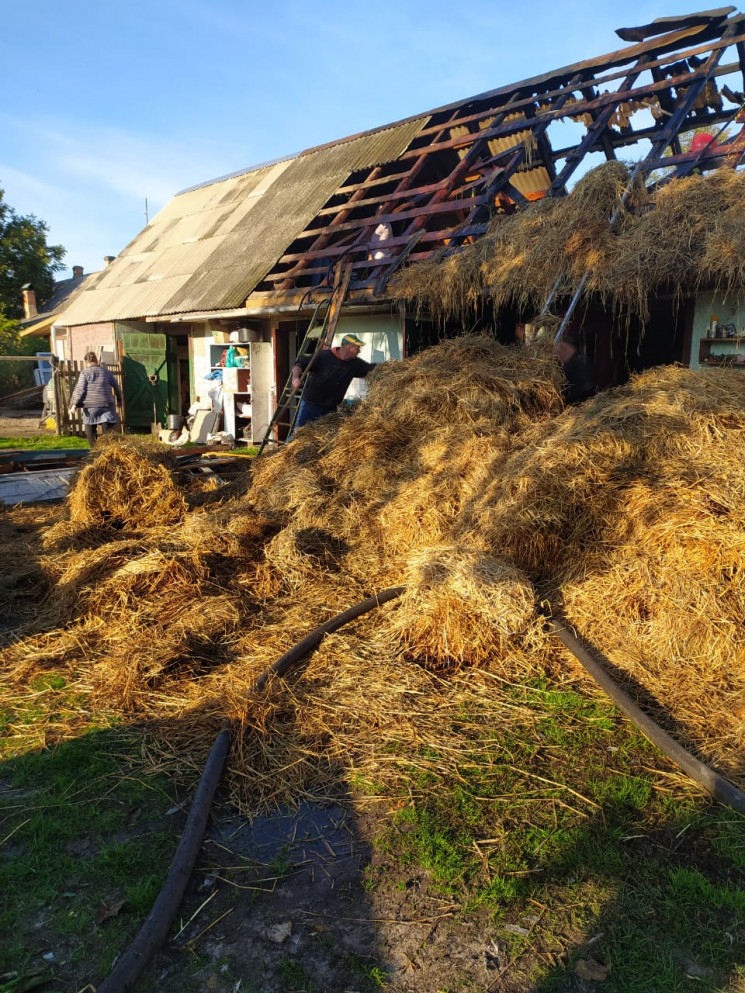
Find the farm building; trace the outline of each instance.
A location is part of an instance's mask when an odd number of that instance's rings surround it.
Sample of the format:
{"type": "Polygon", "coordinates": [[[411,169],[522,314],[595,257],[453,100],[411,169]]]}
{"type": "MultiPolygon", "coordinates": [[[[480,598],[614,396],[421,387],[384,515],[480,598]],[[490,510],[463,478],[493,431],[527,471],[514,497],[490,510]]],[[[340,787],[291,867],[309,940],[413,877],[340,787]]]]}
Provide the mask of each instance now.
{"type": "Polygon", "coordinates": [[[67,359],[79,359],[91,347],[117,352],[124,378],[127,425],[137,429],[171,413],[182,414],[221,377],[225,351],[231,340],[252,356],[253,402],[247,406],[247,376],[225,382],[225,426],[234,436],[262,438],[309,324],[326,315],[335,294],[339,334],[352,329],[366,343],[361,355],[371,362],[401,357],[454,330],[493,328],[504,343],[521,336],[525,324],[568,314],[602,386],[625,381],[631,371],[674,361],[692,365],[739,350],[737,340],[706,339],[712,316],[736,335],[743,323],[737,298],[743,281],[733,248],[742,144],[740,119],[745,58],[745,17],[729,7],[616,31],[625,45],[613,52],[197,186],[177,194],[101,274],[77,295],[57,327],[67,359]],[[614,268],[615,290],[609,284],[610,242],[619,238],[637,256],[614,268]],[[491,249],[512,260],[510,271],[485,259],[491,249]],[[536,251],[526,264],[521,240],[534,236],[536,251]],[[709,175],[731,173],[729,183],[709,182],[709,175]],[[593,184],[584,174],[604,163],[593,184]],[[551,217],[562,219],[548,238],[551,217]]]}

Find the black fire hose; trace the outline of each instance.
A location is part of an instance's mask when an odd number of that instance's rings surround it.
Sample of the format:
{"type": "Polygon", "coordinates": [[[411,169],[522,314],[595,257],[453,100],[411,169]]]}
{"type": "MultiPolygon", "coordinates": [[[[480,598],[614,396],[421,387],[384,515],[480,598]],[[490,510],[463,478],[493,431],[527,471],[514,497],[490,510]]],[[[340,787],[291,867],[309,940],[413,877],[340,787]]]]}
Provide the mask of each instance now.
{"type": "MultiPolygon", "coordinates": [[[[110,974],[97,988],[97,993],[126,993],[133,988],[163,943],[180,905],[200,849],[213,800],[231,743],[231,723],[227,720],[212,746],[195,793],[184,830],[164,884],[147,918],[128,948],[118,960],[110,974]]],[[[271,676],[281,676],[311,653],[325,636],[367,612],[400,596],[405,590],[404,586],[389,588],[356,604],[316,628],[266,670],[252,685],[251,691],[262,691],[271,676]]]]}
{"type": "Polygon", "coordinates": [[[640,709],[596,660],[579,640],[561,623],[552,617],[546,621],[548,627],[563,643],[618,706],[646,736],[654,744],[692,779],[721,802],[738,811],[745,813],[745,794],[730,782],[693,756],[640,709]]]}

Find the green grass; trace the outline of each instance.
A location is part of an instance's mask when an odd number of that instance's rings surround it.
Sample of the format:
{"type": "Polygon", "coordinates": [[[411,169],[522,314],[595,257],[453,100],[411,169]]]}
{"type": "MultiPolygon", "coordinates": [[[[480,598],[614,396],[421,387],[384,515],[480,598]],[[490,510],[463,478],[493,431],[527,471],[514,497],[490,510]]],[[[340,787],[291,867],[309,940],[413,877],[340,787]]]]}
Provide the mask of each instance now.
{"type": "Polygon", "coordinates": [[[377,844],[381,873],[401,872],[459,906],[461,917],[479,919],[516,965],[526,952],[542,952],[531,978],[540,993],[556,993],[574,987],[577,959],[591,957],[610,968],[602,987],[604,993],[675,993],[691,987],[711,993],[727,989],[745,957],[745,817],[689,795],[675,797],[659,791],[656,769],[665,760],[610,704],[538,685],[514,690],[521,704],[534,708],[534,719],[508,728],[483,729],[481,748],[460,764],[458,781],[441,780],[399,811],[377,844]],[[587,950],[582,944],[600,933],[602,937],[587,950]],[[552,966],[551,955],[564,957],[552,966]]]}
{"type": "Polygon", "coordinates": [[[14,937],[0,946],[0,976],[43,964],[43,953],[55,951],[54,968],[64,968],[67,976],[79,969],[84,982],[100,980],[140,926],[162,884],[176,844],[175,825],[163,824],[163,813],[171,804],[170,785],[165,779],[143,778],[133,758],[138,740],[114,730],[98,730],[51,749],[34,751],[5,761],[0,768],[0,839],[5,839],[4,857],[0,856],[0,932],[14,937]],[[107,907],[117,910],[107,917],[107,907]]]}
{"type": "MultiPolygon", "coordinates": [[[[459,770],[450,778],[434,770],[447,767],[432,744],[409,756],[416,791],[402,793],[376,844],[373,863],[364,871],[360,886],[373,902],[390,890],[420,894],[419,908],[450,907],[454,926],[474,922],[486,948],[498,944],[500,959],[536,993],[558,993],[577,988],[581,960],[593,960],[609,970],[597,988],[605,993],[722,993],[745,987],[745,817],[671,786],[656,770],[670,771],[663,757],[610,704],[541,682],[509,691],[518,709],[506,724],[478,712],[462,712],[459,770]],[[413,772],[422,759],[432,764],[428,772],[413,772]]],[[[11,936],[0,945],[0,993],[19,993],[22,980],[4,975],[41,967],[66,975],[65,992],[99,981],[132,938],[157,894],[175,846],[177,823],[164,825],[163,811],[171,806],[170,782],[142,777],[136,757],[139,741],[132,734],[104,726],[51,749],[43,748],[44,727],[82,709],[62,673],[51,671],[35,678],[28,701],[0,715],[0,728],[16,735],[0,743],[0,906],[0,934],[11,936]],[[55,967],[45,966],[41,957],[50,948],[59,954],[55,967]],[[102,909],[124,901],[115,915],[102,919],[102,909]]],[[[349,956],[329,940],[322,953],[348,971],[351,989],[366,993],[385,987],[387,974],[376,964],[349,956]]],[[[308,963],[288,956],[279,968],[285,991],[319,992],[308,963]]],[[[281,849],[270,866],[279,886],[290,874],[294,861],[281,849]]],[[[359,776],[354,783],[356,792],[374,796],[378,785],[359,776]]],[[[181,962],[175,982],[187,993],[192,983],[181,962]]],[[[395,757],[407,760],[401,745],[395,757]]]]}
{"type": "Polygon", "coordinates": [[[46,450],[69,449],[88,449],[88,443],[86,439],[78,436],[60,436],[43,434],[26,437],[0,436],[0,449],[46,450]]]}
{"type": "Polygon", "coordinates": [[[280,964],[279,971],[287,990],[293,993],[316,993],[315,988],[303,967],[299,964],[289,959],[283,959],[280,964]]]}

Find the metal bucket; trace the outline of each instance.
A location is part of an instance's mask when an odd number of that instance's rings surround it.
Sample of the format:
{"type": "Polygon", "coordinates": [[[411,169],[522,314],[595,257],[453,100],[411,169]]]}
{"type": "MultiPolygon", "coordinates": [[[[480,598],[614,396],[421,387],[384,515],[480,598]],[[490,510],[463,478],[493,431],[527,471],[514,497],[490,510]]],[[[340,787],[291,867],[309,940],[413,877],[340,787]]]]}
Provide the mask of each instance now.
{"type": "Polygon", "coordinates": [[[167,429],[172,431],[181,429],[184,423],[184,418],[182,415],[170,414],[167,416],[166,425],[167,429]]]}

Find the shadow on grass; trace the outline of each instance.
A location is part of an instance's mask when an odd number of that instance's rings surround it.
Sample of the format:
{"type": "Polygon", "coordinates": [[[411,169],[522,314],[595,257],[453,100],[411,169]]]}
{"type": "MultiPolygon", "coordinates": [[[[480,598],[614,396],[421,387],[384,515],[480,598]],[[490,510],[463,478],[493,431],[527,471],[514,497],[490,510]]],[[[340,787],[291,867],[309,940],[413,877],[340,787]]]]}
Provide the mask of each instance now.
{"type": "Polygon", "coordinates": [[[420,798],[398,815],[399,834],[388,833],[394,859],[410,867],[412,886],[426,872],[461,906],[487,913],[493,939],[490,975],[482,988],[492,990],[528,989],[540,993],[601,989],[609,993],[676,993],[692,986],[706,991],[741,990],[745,982],[745,816],[682,789],[671,764],[608,703],[544,685],[514,692],[527,707],[535,705],[536,719],[508,730],[482,729],[487,750],[461,766],[462,780],[452,783],[421,782],[420,798]]]}
{"type": "MultiPolygon", "coordinates": [[[[422,781],[416,798],[401,799],[398,813],[361,826],[346,803],[347,770],[338,766],[339,804],[323,808],[307,804],[249,824],[218,802],[198,866],[166,947],[140,988],[145,991],[233,990],[240,978],[242,990],[371,991],[388,982],[392,990],[457,989],[457,976],[482,990],[584,991],[600,982],[605,993],[676,993],[690,985],[709,992],[741,989],[745,948],[745,818],[701,799],[665,788],[666,761],[608,704],[545,686],[513,691],[536,712],[526,728],[482,729],[488,757],[463,764],[460,782],[422,781]]],[[[61,993],[99,982],[138,930],[161,886],[185,820],[189,790],[162,774],[144,773],[140,756],[143,727],[93,731],[77,739],[8,760],[0,766],[0,930],[9,937],[0,950],[2,993],[21,993],[34,979],[61,993]]]]}
{"type": "MultiPolygon", "coordinates": [[[[139,754],[143,728],[97,730],[50,748],[6,760],[0,769],[0,931],[6,936],[0,948],[0,992],[13,993],[40,988],[66,993],[96,988],[140,928],[163,884],[188,813],[189,790],[162,774],[145,772],[139,754]]],[[[297,809],[248,822],[217,802],[195,872],[164,949],[137,989],[167,991],[235,990],[238,977],[244,990],[293,989],[336,991],[349,988],[350,976],[360,991],[379,988],[370,977],[379,973],[375,928],[360,878],[370,850],[358,837],[353,816],[343,802],[326,808],[303,804],[297,809]]]]}

